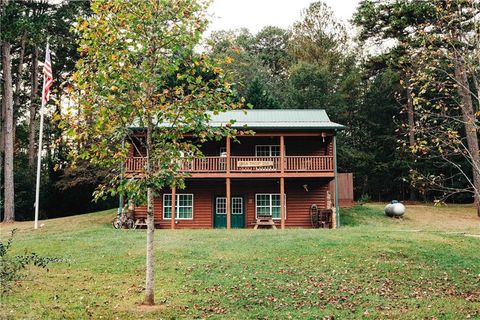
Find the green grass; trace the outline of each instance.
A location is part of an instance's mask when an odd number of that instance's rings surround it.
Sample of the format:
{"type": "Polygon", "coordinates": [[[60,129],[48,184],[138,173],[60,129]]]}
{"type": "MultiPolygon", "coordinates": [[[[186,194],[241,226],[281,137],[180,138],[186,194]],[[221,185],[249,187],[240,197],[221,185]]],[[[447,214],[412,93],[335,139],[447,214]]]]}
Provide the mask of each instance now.
{"type": "Polygon", "coordinates": [[[480,219],[476,218],[472,208],[465,206],[438,208],[427,206],[409,207],[405,219],[390,219],[383,216],[380,205],[369,205],[342,211],[343,228],[336,230],[157,230],[155,237],[156,298],[159,308],[146,309],[139,306],[143,296],[145,254],[145,231],[113,230],[109,224],[114,211],[43,221],[44,227],[36,232],[31,229],[31,223],[17,223],[13,226],[2,225],[2,241],[8,236],[8,229],[19,228],[14,244],[14,252],[18,254],[28,251],[69,259],[70,263],[51,264],[48,271],[32,267],[24,280],[18,282],[10,295],[1,299],[0,319],[174,319],[181,318],[242,319],[321,319],[332,315],[337,319],[366,318],[383,319],[388,318],[401,319],[434,318],[441,319],[480,318],[480,238],[464,234],[480,234],[480,219]]]}

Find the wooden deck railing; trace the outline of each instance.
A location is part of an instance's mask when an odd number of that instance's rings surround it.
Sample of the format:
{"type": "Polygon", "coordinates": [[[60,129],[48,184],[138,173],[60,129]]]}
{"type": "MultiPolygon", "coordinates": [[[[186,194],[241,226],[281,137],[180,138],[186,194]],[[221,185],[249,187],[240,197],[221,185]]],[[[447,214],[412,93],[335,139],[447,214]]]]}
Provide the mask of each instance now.
{"type": "Polygon", "coordinates": [[[245,156],[231,156],[231,172],[247,172],[270,171],[280,171],[280,157],[267,157],[245,156]]]}
{"type": "MultiPolygon", "coordinates": [[[[239,173],[246,172],[250,173],[255,172],[280,172],[280,156],[270,157],[242,156],[230,156],[230,172],[235,173],[239,173]]],[[[284,172],[333,172],[333,156],[285,156],[284,165],[284,172]]],[[[221,173],[226,172],[226,164],[227,158],[218,156],[208,156],[203,158],[195,159],[191,161],[184,161],[181,165],[181,170],[185,172],[196,173],[221,173]]],[[[146,163],[146,159],[142,157],[133,157],[126,160],[126,173],[138,173],[144,170],[146,163]]]]}
{"type": "Polygon", "coordinates": [[[213,172],[217,173],[226,171],[226,157],[217,157],[207,156],[207,157],[191,160],[193,161],[185,161],[182,163],[181,170],[185,172],[213,172]]]}
{"type": "Polygon", "coordinates": [[[286,156],[285,158],[286,166],[285,171],[305,172],[328,171],[333,171],[333,156],[310,156],[306,157],[300,156],[286,156]]]}
{"type": "Polygon", "coordinates": [[[144,170],[146,166],[146,158],[142,157],[131,157],[126,159],[126,172],[140,172],[144,170]]]}

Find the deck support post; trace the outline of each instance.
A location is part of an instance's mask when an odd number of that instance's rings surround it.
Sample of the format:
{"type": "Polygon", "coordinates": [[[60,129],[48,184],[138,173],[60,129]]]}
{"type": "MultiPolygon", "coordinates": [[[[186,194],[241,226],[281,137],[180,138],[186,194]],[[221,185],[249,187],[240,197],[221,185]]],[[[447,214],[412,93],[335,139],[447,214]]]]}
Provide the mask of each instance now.
{"type": "Polygon", "coordinates": [[[231,159],[230,161],[231,151],[231,144],[230,137],[227,137],[226,140],[226,176],[227,174],[226,183],[226,213],[227,217],[226,226],[227,229],[231,229],[231,188],[230,173],[231,159]]]}
{"type": "Polygon", "coordinates": [[[172,230],[175,229],[175,225],[176,209],[176,188],[174,184],[171,189],[171,194],[172,198],[171,205],[172,205],[171,212],[171,228],[172,230]]]}
{"type": "Polygon", "coordinates": [[[284,177],[281,177],[280,180],[280,205],[281,223],[281,229],[285,229],[285,198],[284,177]]]}
{"type": "Polygon", "coordinates": [[[285,157],[285,146],[284,137],[282,134],[280,137],[280,169],[281,173],[280,184],[280,207],[281,225],[281,229],[285,229],[285,219],[286,215],[285,208],[285,189],[284,185],[285,157]]]}
{"type": "Polygon", "coordinates": [[[231,183],[230,178],[226,178],[226,215],[227,223],[226,227],[227,229],[231,229],[231,206],[230,202],[231,196],[231,183]]]}
{"type": "Polygon", "coordinates": [[[226,173],[229,174],[230,174],[230,166],[231,148],[230,137],[227,137],[226,140],[226,173]]]}
{"type": "Polygon", "coordinates": [[[334,169],[335,191],[335,212],[334,212],[336,219],[336,226],[334,227],[339,228],[340,226],[340,216],[339,209],[338,188],[338,181],[337,160],[337,152],[336,135],[336,131],[335,129],[335,134],[333,137],[333,157],[334,165],[333,163],[334,169]]]}

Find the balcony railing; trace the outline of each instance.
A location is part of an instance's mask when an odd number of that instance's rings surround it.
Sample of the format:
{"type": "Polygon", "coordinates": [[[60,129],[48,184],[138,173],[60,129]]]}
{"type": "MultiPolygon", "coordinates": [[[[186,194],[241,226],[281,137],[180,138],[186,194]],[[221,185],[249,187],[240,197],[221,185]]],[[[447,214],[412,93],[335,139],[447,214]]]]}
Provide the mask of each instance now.
{"type": "MultiPolygon", "coordinates": [[[[281,160],[279,156],[271,157],[243,156],[230,156],[230,172],[234,173],[277,172],[281,172],[281,160]]],[[[333,156],[284,156],[284,172],[290,173],[295,172],[333,172],[333,156]]],[[[181,165],[181,171],[192,173],[226,173],[227,169],[227,158],[218,156],[209,156],[189,161],[183,161],[181,165]]],[[[132,157],[127,159],[126,164],[126,173],[139,173],[143,172],[146,164],[146,158],[142,157],[132,157]]]]}

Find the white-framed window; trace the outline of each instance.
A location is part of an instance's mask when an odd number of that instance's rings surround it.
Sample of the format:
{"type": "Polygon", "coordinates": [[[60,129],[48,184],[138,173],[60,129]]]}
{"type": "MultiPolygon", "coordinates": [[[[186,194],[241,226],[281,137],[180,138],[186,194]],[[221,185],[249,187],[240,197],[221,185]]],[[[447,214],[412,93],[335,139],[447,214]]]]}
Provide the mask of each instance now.
{"type": "MultiPolygon", "coordinates": [[[[243,214],[243,198],[241,197],[232,197],[231,200],[231,214],[235,215],[239,215],[243,214]]],[[[227,213],[226,210],[226,197],[217,197],[216,200],[216,214],[218,214],[223,215],[227,213]]]]}
{"type": "Polygon", "coordinates": [[[265,157],[280,156],[280,145],[256,145],[255,148],[255,155],[259,157],[265,157]]]}
{"type": "MultiPolygon", "coordinates": [[[[176,215],[175,219],[184,220],[189,220],[193,219],[193,194],[176,194],[176,215]]],[[[163,219],[171,219],[172,199],[172,194],[163,194],[163,219]]]]}
{"type": "MultiPolygon", "coordinates": [[[[281,206],[280,198],[280,194],[276,193],[272,194],[255,194],[256,200],[256,216],[261,215],[271,215],[275,219],[281,219],[280,213],[281,214],[280,210],[281,206]]],[[[286,194],[284,203],[285,211],[285,219],[286,217],[286,194]]]]}
{"type": "Polygon", "coordinates": [[[217,197],[216,200],[216,214],[225,215],[226,215],[227,212],[226,207],[226,197],[217,197]]]}
{"type": "Polygon", "coordinates": [[[232,202],[231,207],[232,205],[232,209],[231,211],[232,215],[239,215],[243,214],[243,198],[241,197],[232,197],[232,202]]]}

